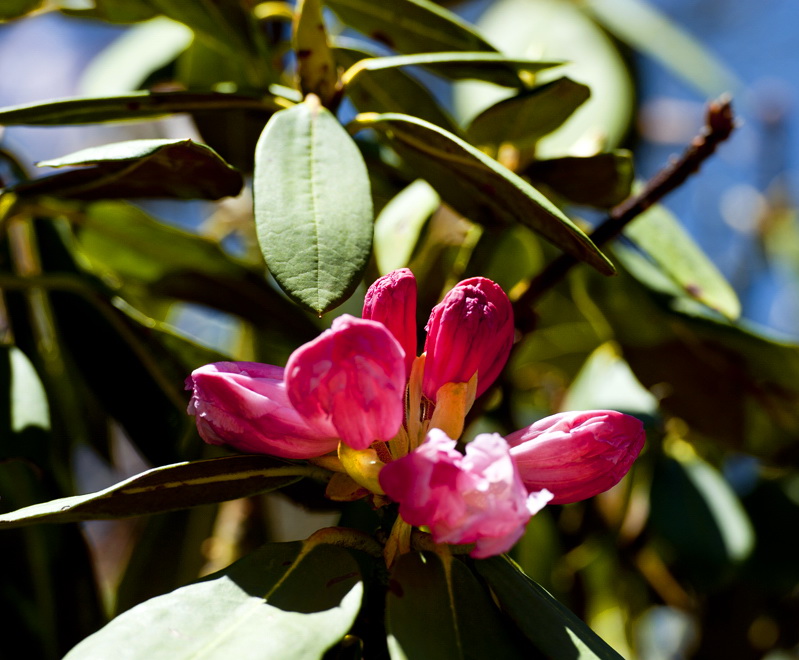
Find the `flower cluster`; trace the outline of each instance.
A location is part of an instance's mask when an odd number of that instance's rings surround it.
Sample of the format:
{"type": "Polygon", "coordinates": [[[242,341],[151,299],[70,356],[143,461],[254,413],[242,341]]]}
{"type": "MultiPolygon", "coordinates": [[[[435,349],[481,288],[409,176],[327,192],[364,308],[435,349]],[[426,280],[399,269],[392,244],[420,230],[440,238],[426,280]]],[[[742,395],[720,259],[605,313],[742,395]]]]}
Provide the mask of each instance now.
{"type": "Polygon", "coordinates": [[[196,416],[198,432],[207,443],[228,445],[245,452],[264,453],[287,458],[323,461],[352,484],[351,493],[382,495],[398,503],[401,520],[410,525],[427,527],[436,543],[475,544],[471,554],[479,559],[506,551],[519,539],[529,518],[547,504],[572,502],[588,498],[615,485],[626,473],[644,445],[643,425],[637,419],[611,410],[555,414],[507,436],[483,433],[467,444],[464,455],[455,448],[472,401],[490,387],[506,363],[514,339],[512,306],[500,286],[485,278],[474,277],[458,283],[430,313],[423,353],[417,357],[415,277],[405,268],[378,279],[367,291],[361,320],[344,314],[316,339],[295,350],[285,368],[249,362],[221,362],[196,369],[187,380],[187,389],[193,390],[188,412],[196,416]]]}

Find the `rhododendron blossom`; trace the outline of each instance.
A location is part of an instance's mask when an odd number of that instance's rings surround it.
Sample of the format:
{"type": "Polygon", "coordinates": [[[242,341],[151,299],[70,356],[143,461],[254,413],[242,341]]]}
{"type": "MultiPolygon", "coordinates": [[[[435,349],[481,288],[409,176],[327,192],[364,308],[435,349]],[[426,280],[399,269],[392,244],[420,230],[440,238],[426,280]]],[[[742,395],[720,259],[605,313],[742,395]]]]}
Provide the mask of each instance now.
{"type": "Polygon", "coordinates": [[[546,504],[577,501],[613,486],[627,471],[643,445],[643,428],[636,418],[609,411],[563,414],[542,420],[505,438],[495,434],[478,435],[461,454],[455,447],[473,400],[491,386],[507,361],[514,335],[512,307],[506,295],[497,284],[483,277],[468,278],[454,287],[430,315],[423,355],[416,357],[416,280],[408,269],[397,270],[377,280],[366,293],[362,320],[345,314],[334,320],[331,328],[293,352],[285,369],[270,365],[225,362],[199,368],[186,381],[192,394],[188,412],[196,415],[199,434],[207,443],[228,444],[243,451],[309,459],[341,473],[328,485],[328,497],[344,499],[371,493],[395,500],[405,524],[427,527],[437,543],[474,544],[473,557],[485,557],[507,551],[520,537],[529,518],[546,504]]]}

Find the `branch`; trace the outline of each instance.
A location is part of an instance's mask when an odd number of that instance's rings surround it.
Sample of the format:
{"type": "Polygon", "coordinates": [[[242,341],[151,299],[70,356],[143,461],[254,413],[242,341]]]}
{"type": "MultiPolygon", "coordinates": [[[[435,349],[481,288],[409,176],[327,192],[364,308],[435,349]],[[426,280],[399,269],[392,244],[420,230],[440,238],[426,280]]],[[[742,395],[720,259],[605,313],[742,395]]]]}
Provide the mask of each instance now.
{"type": "MultiPolygon", "coordinates": [[[[607,218],[589,235],[593,242],[599,247],[618,236],[630,222],[669,193],[681,185],[693,174],[698,171],[703,162],[714,153],[719,144],[728,139],[735,127],[730,97],[724,96],[708,105],[705,126],[679,159],[672,161],[648,181],[640,191],[612,209],[607,218]]],[[[548,291],[561,281],[572,267],[581,262],[563,252],[532,280],[530,287],[514,304],[518,324],[522,330],[530,330],[534,322],[533,305],[548,291]]]]}

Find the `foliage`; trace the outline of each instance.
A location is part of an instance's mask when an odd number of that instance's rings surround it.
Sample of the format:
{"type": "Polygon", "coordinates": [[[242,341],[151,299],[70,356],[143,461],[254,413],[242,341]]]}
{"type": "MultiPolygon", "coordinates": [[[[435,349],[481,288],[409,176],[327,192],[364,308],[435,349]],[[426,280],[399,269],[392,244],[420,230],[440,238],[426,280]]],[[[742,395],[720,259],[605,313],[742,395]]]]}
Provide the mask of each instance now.
{"type": "MultiPolygon", "coordinates": [[[[166,63],[115,50],[105,66],[140,88],[0,109],[0,124],[49,127],[138,122],[187,113],[201,137],[122,141],[48,159],[38,166],[65,169],[30,178],[5,146],[0,156],[11,173],[0,196],[0,313],[4,340],[0,350],[0,545],[8,567],[1,586],[8,648],[25,644],[31,657],[70,657],[412,658],[509,657],[612,658],[632,654],[658,606],[686,616],[702,630],[696,653],[704,657],[758,657],[765,648],[797,645],[796,561],[781,536],[799,517],[796,468],[799,464],[799,347],[747,324],[731,286],[664,208],[646,210],[609,246],[593,242],[585,218],[606,212],[633,194],[632,158],[623,141],[633,109],[628,72],[595,15],[568,2],[542,2],[539,32],[554,34],[557,57],[536,60],[512,55],[520,31],[514,2],[494,2],[493,20],[507,40],[485,33],[431,0],[303,0],[299,2],[96,0],[91,8],[60,7],[66,15],[127,25],[127,36],[159,30],[166,63]],[[429,309],[452,284],[465,277],[488,276],[508,291],[521,322],[511,361],[491,394],[470,414],[467,436],[489,429],[506,433],[563,408],[618,408],[647,421],[648,447],[624,483],[593,500],[544,510],[509,557],[473,560],[414,536],[414,549],[387,570],[380,544],[390,526],[362,502],[332,503],[321,496],[330,473],[302,462],[228,453],[202,444],[186,411],[185,377],[196,367],[226,358],[283,365],[291,351],[317,335],[339,311],[358,309],[365,282],[405,265],[418,277],[420,309],[429,309]],[[287,542],[267,513],[275,489],[291,499],[294,513],[335,511],[341,525],[317,531],[304,541],[287,542]],[[201,200],[213,231],[199,236],[149,212],[149,199],[201,200]],[[86,494],[79,456],[91,455],[122,474],[115,484],[86,494]],[[181,323],[181,312],[198,308],[232,328],[223,342],[210,342],[205,325],[181,323]],[[539,290],[540,276],[560,252],[582,263],[539,290]],[[98,548],[93,520],[102,520],[124,551],[98,548]],[[120,458],[120,447],[136,450],[138,470],[120,458]],[[587,36],[566,44],[569,27],[587,36]]],[[[0,18],[25,20],[42,2],[11,2],[0,18]]],[[[624,21],[616,14],[605,25],[625,33],[624,21]]]]}

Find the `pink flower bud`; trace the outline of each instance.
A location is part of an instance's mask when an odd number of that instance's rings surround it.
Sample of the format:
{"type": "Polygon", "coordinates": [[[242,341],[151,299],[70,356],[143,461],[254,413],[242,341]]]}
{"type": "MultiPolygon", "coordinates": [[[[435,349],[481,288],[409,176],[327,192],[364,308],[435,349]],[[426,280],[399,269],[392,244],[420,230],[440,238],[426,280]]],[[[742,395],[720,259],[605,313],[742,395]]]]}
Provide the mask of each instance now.
{"type": "Polygon", "coordinates": [[[338,444],[337,434],[332,426],[311,428],[290,404],[283,381],[283,368],[251,362],[221,362],[203,366],[192,373],[186,380],[186,388],[193,391],[187,412],[196,416],[197,429],[204,441],[210,444],[227,444],[243,452],[268,454],[288,458],[308,458],[323,455],[335,450],[338,444]]]}
{"type": "Polygon", "coordinates": [[[410,373],[411,366],[417,354],[416,317],[417,288],[415,277],[409,269],[404,268],[393,271],[375,281],[366,292],[362,315],[363,319],[376,321],[384,324],[394,336],[405,351],[406,380],[410,373]]]}
{"type": "Polygon", "coordinates": [[[511,453],[527,490],[549,489],[554,495],[553,504],[576,502],[603,492],[618,483],[628,471],[644,445],[645,435],[642,422],[634,417],[614,411],[599,410],[561,413],[544,418],[525,428],[508,435],[506,439],[511,445],[511,453]]]}
{"type": "Polygon", "coordinates": [[[494,381],[504,366],[513,343],[514,330],[512,306],[500,286],[485,278],[475,277],[464,281],[455,286],[433,310],[426,328],[428,334],[425,345],[426,358],[424,375],[423,392],[427,398],[434,400],[439,387],[450,382],[468,382],[477,371],[478,377],[476,396],[482,394],[494,381]]]}
{"type": "Polygon", "coordinates": [[[380,485],[388,496],[399,503],[400,516],[409,524],[428,527],[436,543],[466,544],[475,543],[471,556],[482,559],[509,550],[521,536],[530,517],[544,506],[551,495],[545,491],[528,495],[510,456],[507,442],[498,434],[481,434],[467,445],[465,456],[455,449],[456,442],[439,429],[431,429],[425,442],[408,455],[387,464],[379,474],[380,485]]]}
{"type": "Polygon", "coordinates": [[[286,367],[286,383],[289,399],[294,407],[311,426],[322,428],[332,425],[343,442],[355,449],[364,449],[377,440],[387,441],[394,437],[402,424],[404,413],[405,370],[403,349],[386,327],[380,323],[345,315],[334,320],[331,328],[312,341],[297,349],[291,356],[286,367]]]}

